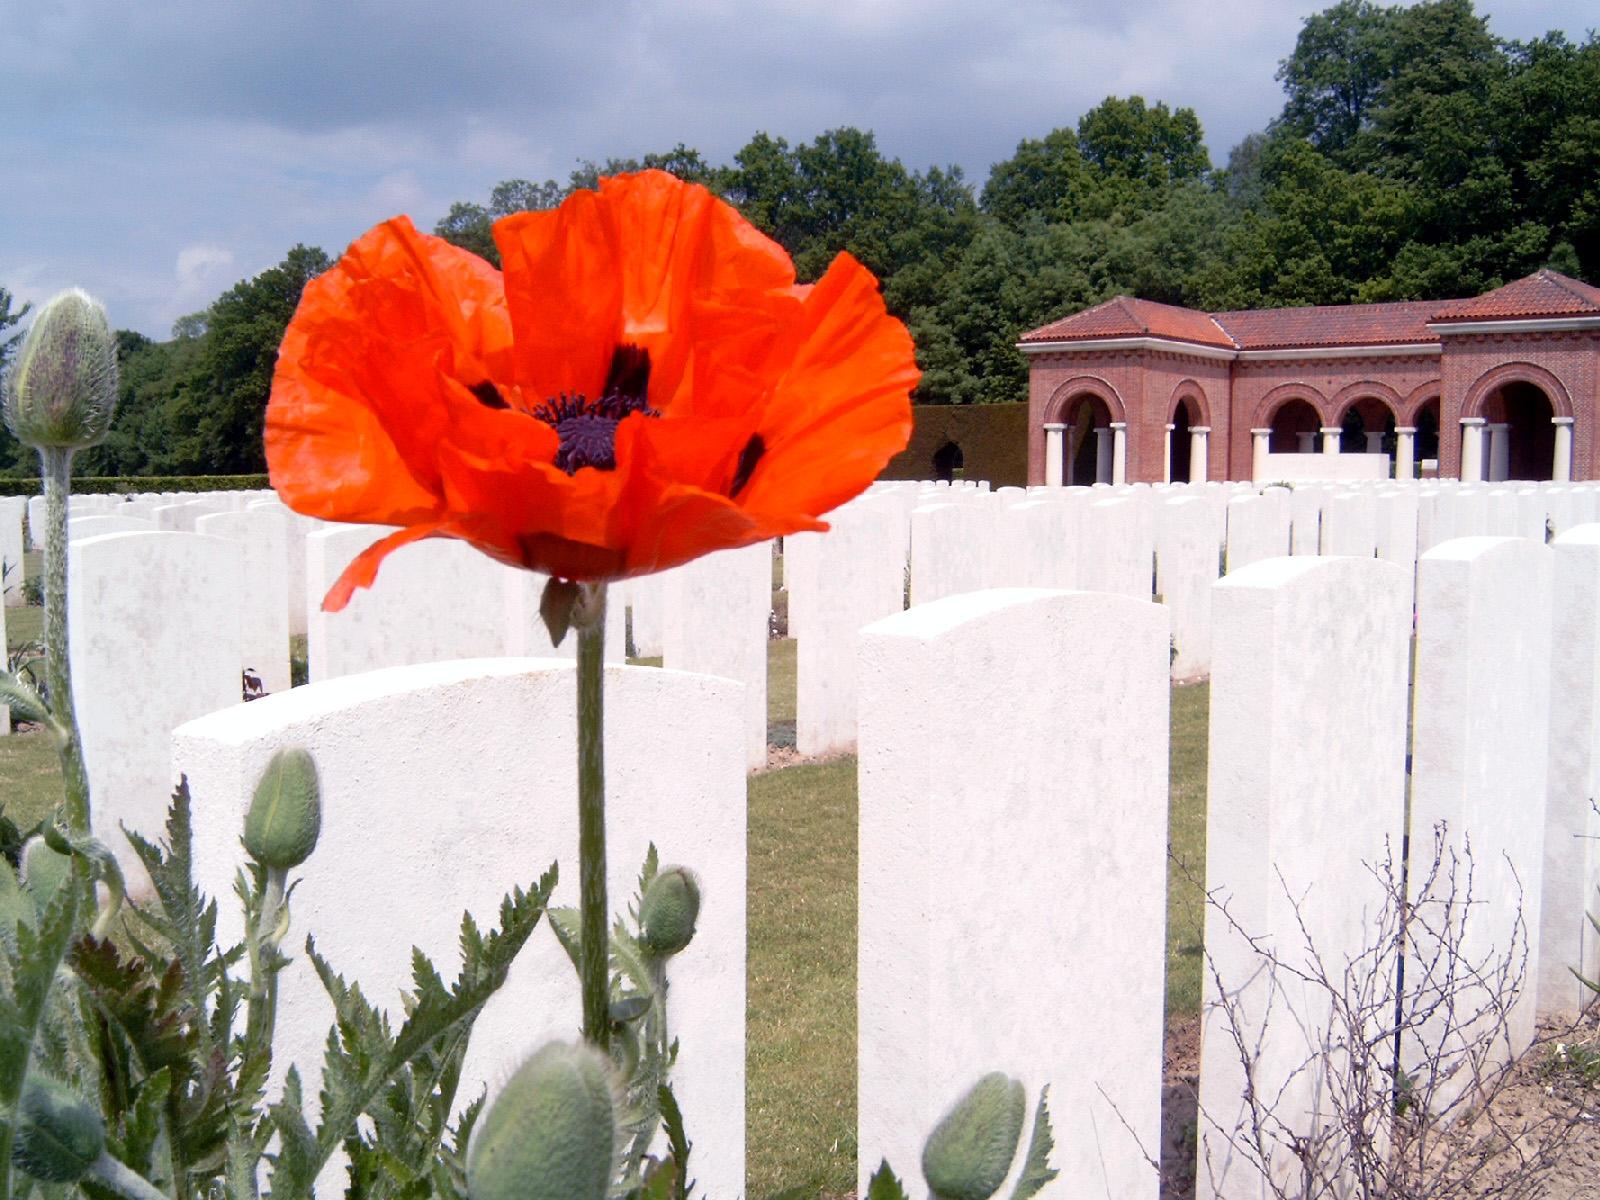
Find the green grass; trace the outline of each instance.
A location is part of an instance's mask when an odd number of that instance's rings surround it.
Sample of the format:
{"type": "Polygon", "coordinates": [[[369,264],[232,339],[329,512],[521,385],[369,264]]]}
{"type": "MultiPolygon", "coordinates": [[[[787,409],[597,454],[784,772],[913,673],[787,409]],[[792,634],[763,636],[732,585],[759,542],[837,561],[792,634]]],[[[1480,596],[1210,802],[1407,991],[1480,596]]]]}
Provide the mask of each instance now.
{"type": "Polygon", "coordinates": [[[840,1197],[853,1190],[855,1179],[857,793],[855,757],[817,765],[803,765],[751,777],[748,787],[747,1136],[747,1195],[758,1198],[802,1186],[807,1196],[840,1197]]]}
{"type": "Polygon", "coordinates": [[[41,731],[0,737],[0,804],[6,815],[25,831],[62,802],[63,797],[58,755],[54,744],[48,735],[41,731]]]}
{"type": "Polygon", "coordinates": [[[35,606],[10,608],[5,611],[5,622],[6,638],[8,649],[14,651],[32,642],[42,642],[44,608],[35,606]]]}
{"type": "Polygon", "coordinates": [[[768,679],[767,684],[769,724],[792,723],[796,720],[796,694],[797,642],[792,639],[773,639],[768,641],[768,679]]]}
{"type": "Polygon", "coordinates": [[[1206,825],[1205,820],[1208,750],[1209,682],[1173,687],[1171,694],[1171,740],[1169,774],[1168,932],[1166,1006],[1168,1016],[1197,1016],[1200,1012],[1203,966],[1202,951],[1206,825]]]}

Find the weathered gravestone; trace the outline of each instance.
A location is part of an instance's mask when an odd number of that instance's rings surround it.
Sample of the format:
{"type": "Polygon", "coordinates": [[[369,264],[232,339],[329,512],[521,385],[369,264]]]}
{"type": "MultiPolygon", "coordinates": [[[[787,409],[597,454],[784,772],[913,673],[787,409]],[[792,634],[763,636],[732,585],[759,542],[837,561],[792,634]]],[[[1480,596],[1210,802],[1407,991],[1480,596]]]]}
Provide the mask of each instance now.
{"type": "Polygon", "coordinates": [[[860,635],[860,893],[858,971],[858,1195],[882,1159],[914,1181],[924,1140],[948,1106],[988,1070],[1003,1070],[1025,1083],[1032,1103],[1048,1084],[1057,1144],[1054,1161],[1073,1194],[1155,1198],[1159,1179],[1139,1147],[1159,1145],[1164,973],[1169,624],[1162,606],[1103,594],[1001,588],[920,605],[867,627],[860,635]]]}
{"type": "Polygon", "coordinates": [[[1326,971],[1334,981],[1367,950],[1390,895],[1371,870],[1388,857],[1399,880],[1405,809],[1406,705],[1412,583],[1400,568],[1372,559],[1297,557],[1264,561],[1223,579],[1214,592],[1205,886],[1214,900],[1205,917],[1206,976],[1203,1015],[1197,1196],[1242,1200],[1296,1193],[1303,1165],[1294,1148],[1297,1139],[1341,1152],[1339,1114],[1332,1111],[1325,1048],[1343,1036],[1375,1037],[1387,1013],[1368,1013],[1370,1028],[1343,1029],[1326,992],[1301,984],[1297,972],[1326,971]]]}
{"type": "MultiPolygon", "coordinates": [[[[399,1025],[401,990],[412,987],[412,946],[421,947],[449,981],[456,976],[461,912],[470,911],[482,931],[497,926],[501,896],[516,886],[529,887],[556,861],[562,878],[553,903],[578,904],[575,672],[548,661],[501,659],[428,664],[346,677],[272,696],[182,726],[170,737],[170,780],[187,775],[195,812],[195,869],[199,887],[219,901],[219,941],[231,945],[243,932],[232,883],[243,862],[239,839],[252,790],[275,749],[303,745],[317,760],[322,789],[323,829],[315,854],[293,873],[291,961],[280,977],[272,1091],[278,1091],[288,1064],[297,1064],[312,1111],[333,1009],[300,946],[309,932],[323,955],[399,1025]]],[[[741,689],[730,681],[655,669],[611,666],[605,676],[609,901],[615,913],[624,914],[649,843],[656,844],[663,864],[684,864],[699,874],[704,899],[695,940],[670,964],[672,1034],[682,1040],[673,1086],[694,1139],[694,1173],[707,1195],[736,1196],[744,1188],[745,950],[745,766],[741,689]]],[[[576,975],[553,935],[541,926],[513,965],[505,985],[479,1017],[457,1096],[460,1106],[500,1085],[528,1054],[549,1039],[575,1039],[581,1011],[576,975]]]]}

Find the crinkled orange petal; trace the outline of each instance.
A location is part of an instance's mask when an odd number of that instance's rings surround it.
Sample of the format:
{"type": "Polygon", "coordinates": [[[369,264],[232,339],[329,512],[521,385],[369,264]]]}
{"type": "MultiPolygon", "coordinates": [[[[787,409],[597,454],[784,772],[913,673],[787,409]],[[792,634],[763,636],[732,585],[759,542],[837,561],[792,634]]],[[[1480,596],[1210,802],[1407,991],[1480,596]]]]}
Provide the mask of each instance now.
{"type": "Polygon", "coordinates": [[[850,256],[841,253],[803,302],[803,317],[786,334],[779,356],[785,358],[758,428],[766,450],[738,499],[743,506],[761,513],[824,513],[863,491],[909,439],[912,422],[909,394],[919,378],[912,341],[903,324],[887,314],[875,277],[850,256]]]}
{"type": "Polygon", "coordinates": [[[266,421],[266,452],[273,485],[296,510],[336,520],[407,524],[439,512],[443,498],[433,449],[452,421],[451,410],[478,408],[485,419],[505,416],[484,408],[462,389],[509,367],[510,327],[496,271],[474,255],[416,231],[405,218],[395,218],[360,238],[333,269],[308,284],[280,349],[266,421]]]}

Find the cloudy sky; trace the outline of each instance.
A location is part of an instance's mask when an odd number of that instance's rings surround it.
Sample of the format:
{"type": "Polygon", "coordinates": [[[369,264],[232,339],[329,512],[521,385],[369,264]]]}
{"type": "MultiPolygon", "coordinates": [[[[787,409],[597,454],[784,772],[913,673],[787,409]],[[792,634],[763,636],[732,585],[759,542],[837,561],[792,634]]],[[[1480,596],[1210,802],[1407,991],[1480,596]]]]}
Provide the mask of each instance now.
{"type": "MultiPolygon", "coordinates": [[[[684,143],[721,163],[760,129],[797,143],[842,124],[874,130],[883,150],[913,168],[958,163],[976,184],[1023,139],[1069,124],[1110,93],[1196,108],[1214,161],[1276,114],[1283,98],[1273,75],[1306,17],[1332,0],[774,0],[0,0],[0,286],[35,302],[73,283],[102,296],[116,324],[164,339],[176,317],[203,308],[232,283],[277,263],[296,241],[337,252],[369,226],[402,211],[427,229],[457,200],[481,200],[503,178],[564,179],[579,160],[643,154],[684,143]]],[[[1577,41],[1600,20],[1590,0],[1478,0],[1498,36],[1525,39],[1559,28],[1577,41]]]]}

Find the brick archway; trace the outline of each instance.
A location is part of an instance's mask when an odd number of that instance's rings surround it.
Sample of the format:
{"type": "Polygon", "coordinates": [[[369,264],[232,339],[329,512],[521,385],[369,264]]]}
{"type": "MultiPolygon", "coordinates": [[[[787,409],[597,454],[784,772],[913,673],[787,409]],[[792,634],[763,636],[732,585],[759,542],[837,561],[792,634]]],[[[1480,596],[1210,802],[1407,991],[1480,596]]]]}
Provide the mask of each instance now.
{"type": "Polygon", "coordinates": [[[1076,401],[1083,395],[1092,396],[1100,400],[1105,406],[1112,422],[1127,422],[1126,407],[1114,387],[1105,380],[1097,376],[1083,375],[1067,381],[1056,388],[1045,408],[1045,423],[1069,423],[1076,401]]]}
{"type": "Polygon", "coordinates": [[[1486,417],[1485,408],[1490,398],[1509,384],[1520,383],[1530,384],[1542,391],[1550,402],[1555,418],[1571,418],[1574,414],[1570,396],[1559,378],[1549,371],[1534,364],[1520,361],[1501,363],[1482,374],[1468,389],[1461,413],[1462,417],[1486,417]]]}

